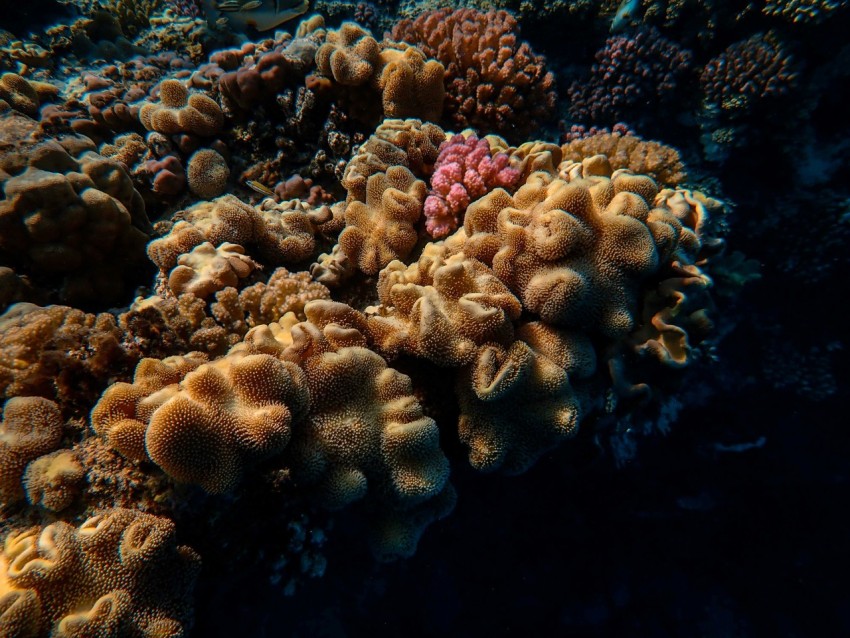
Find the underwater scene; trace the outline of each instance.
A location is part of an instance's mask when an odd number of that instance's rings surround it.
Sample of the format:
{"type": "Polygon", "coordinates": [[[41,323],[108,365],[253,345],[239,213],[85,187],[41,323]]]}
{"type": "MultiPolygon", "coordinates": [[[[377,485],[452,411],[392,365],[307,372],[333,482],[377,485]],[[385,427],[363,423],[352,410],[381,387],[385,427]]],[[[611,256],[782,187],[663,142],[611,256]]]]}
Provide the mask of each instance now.
{"type": "Polygon", "coordinates": [[[850,450],[846,340],[850,292],[850,0],[370,0],[9,0],[0,14],[0,638],[176,638],[541,637],[825,638],[850,636],[850,450]]]}

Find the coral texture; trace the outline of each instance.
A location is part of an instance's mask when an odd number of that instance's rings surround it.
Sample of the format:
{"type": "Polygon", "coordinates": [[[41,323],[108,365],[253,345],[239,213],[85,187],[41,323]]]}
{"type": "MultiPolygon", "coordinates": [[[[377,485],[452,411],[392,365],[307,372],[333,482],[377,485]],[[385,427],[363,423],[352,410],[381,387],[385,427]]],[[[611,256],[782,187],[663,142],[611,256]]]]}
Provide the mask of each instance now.
{"type": "Polygon", "coordinates": [[[59,446],[62,436],[63,421],[57,405],[49,400],[38,397],[14,397],[6,402],[3,409],[3,419],[0,423],[0,503],[7,504],[12,503],[24,496],[24,490],[22,479],[27,464],[39,457],[53,451],[59,446]]]}
{"type": "Polygon", "coordinates": [[[428,56],[440,61],[445,68],[446,100],[446,117],[459,129],[471,127],[512,137],[521,136],[551,115],[555,107],[554,75],[546,71],[544,56],[536,55],[526,42],[518,43],[517,21],[505,11],[480,12],[474,9],[447,9],[424,12],[414,20],[402,20],[394,27],[392,35],[395,40],[408,42],[418,47],[428,56]]]}
{"type": "Polygon", "coordinates": [[[299,418],[306,409],[309,401],[302,371],[298,367],[266,355],[249,355],[239,350],[208,364],[189,359],[174,361],[143,360],[138,366],[132,384],[121,383],[110,386],[92,412],[92,427],[121,453],[130,458],[150,458],[175,480],[199,484],[211,493],[227,492],[235,487],[247,467],[282,451],[289,440],[293,418],[299,418]]]}
{"type": "Polygon", "coordinates": [[[141,268],[149,225],[141,195],[136,191],[128,174],[120,163],[97,154],[92,143],[84,138],[70,137],[57,142],[49,141],[28,149],[26,153],[3,155],[0,176],[4,196],[0,203],[0,258],[36,280],[47,279],[60,281],[58,296],[59,301],[80,303],[98,298],[115,299],[119,297],[128,277],[141,268]]]}
{"type": "Polygon", "coordinates": [[[676,89],[692,62],[692,54],[674,42],[664,37],[655,28],[643,28],[633,36],[614,36],[608,39],[603,47],[596,54],[596,61],[587,80],[573,82],[569,90],[570,114],[579,121],[599,123],[609,125],[623,120],[634,121],[649,114],[648,109],[670,104],[677,94],[676,89]]]}
{"type": "Polygon", "coordinates": [[[61,520],[43,528],[9,533],[0,556],[0,628],[4,636],[17,637],[46,635],[57,636],[180,636],[189,631],[192,624],[191,594],[201,560],[191,548],[177,544],[175,526],[170,520],[127,509],[113,509],[84,521],[77,529],[61,520]]]}
{"type": "Polygon", "coordinates": [[[487,139],[479,139],[474,135],[464,136],[459,134],[444,142],[441,146],[431,179],[431,190],[425,201],[424,212],[426,219],[426,229],[432,237],[442,238],[456,229],[468,204],[498,186],[512,192],[521,176],[518,170],[508,165],[509,157],[506,153],[493,152],[487,139]]]}
{"type": "Polygon", "coordinates": [[[224,123],[224,116],[218,104],[206,95],[198,93],[190,94],[187,88],[180,81],[169,79],[160,83],[160,103],[151,102],[142,106],[139,112],[139,118],[144,127],[148,130],[166,134],[190,133],[203,137],[211,137],[220,132],[224,123]]]}

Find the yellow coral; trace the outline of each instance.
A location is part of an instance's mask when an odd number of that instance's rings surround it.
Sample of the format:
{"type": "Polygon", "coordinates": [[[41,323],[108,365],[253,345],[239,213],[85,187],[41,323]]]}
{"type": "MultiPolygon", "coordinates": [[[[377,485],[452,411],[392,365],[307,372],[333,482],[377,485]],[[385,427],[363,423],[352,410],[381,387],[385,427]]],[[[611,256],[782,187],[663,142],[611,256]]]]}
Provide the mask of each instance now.
{"type": "Polygon", "coordinates": [[[139,118],[145,129],[169,135],[184,133],[190,133],[205,137],[213,136],[220,132],[224,123],[224,115],[220,107],[212,98],[200,93],[189,94],[188,90],[179,80],[169,79],[160,83],[160,103],[148,103],[142,106],[139,112],[139,118]]]}
{"type": "Polygon", "coordinates": [[[206,298],[218,291],[230,286],[236,286],[239,280],[248,276],[259,265],[244,253],[244,247],[226,242],[215,248],[210,242],[205,242],[178,258],[178,264],[171,272],[168,279],[169,288],[177,295],[189,292],[200,298],[206,298]]]}
{"type": "Polygon", "coordinates": [[[40,636],[112,636],[117,635],[174,636],[184,635],[191,625],[191,595],[201,559],[190,547],[177,545],[175,526],[170,520],[127,509],[113,509],[87,520],[77,529],[61,520],[44,528],[10,533],[0,554],[0,634],[11,637],[40,636]]]}

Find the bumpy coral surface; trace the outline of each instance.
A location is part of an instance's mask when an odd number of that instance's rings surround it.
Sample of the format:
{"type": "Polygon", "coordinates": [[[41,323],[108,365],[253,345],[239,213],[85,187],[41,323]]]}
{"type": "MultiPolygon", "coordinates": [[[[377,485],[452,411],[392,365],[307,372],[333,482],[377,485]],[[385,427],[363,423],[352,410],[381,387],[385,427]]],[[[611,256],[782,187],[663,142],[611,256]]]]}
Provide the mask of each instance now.
{"type": "Polygon", "coordinates": [[[39,457],[53,451],[58,447],[62,437],[63,420],[56,404],[49,400],[37,397],[14,397],[6,402],[3,411],[3,419],[0,425],[0,502],[6,505],[24,497],[23,478],[24,470],[29,463],[39,457]]]}
{"type": "Polygon", "coordinates": [[[127,509],[113,509],[89,519],[76,528],[61,520],[46,527],[8,533],[0,558],[0,631],[11,638],[46,635],[57,636],[184,636],[192,626],[191,594],[201,560],[190,547],[177,544],[175,526],[170,520],[127,509]]]}
{"type": "Polygon", "coordinates": [[[513,137],[520,136],[551,115],[555,106],[554,76],[547,72],[543,56],[537,55],[526,42],[519,43],[516,20],[506,11],[480,12],[474,9],[443,9],[424,13],[414,20],[402,20],[393,29],[392,38],[416,45],[428,56],[440,61],[446,68],[446,117],[459,129],[472,127],[513,137]]]}
{"type": "Polygon", "coordinates": [[[426,219],[426,229],[432,237],[441,238],[455,230],[462,215],[471,201],[477,199],[496,187],[513,190],[521,176],[515,168],[508,166],[509,156],[505,153],[491,151],[489,142],[474,135],[467,136],[457,135],[442,144],[431,179],[431,191],[425,201],[424,212],[426,219]]]}
{"type": "Polygon", "coordinates": [[[670,211],[650,208],[659,189],[651,178],[618,171],[612,179],[596,174],[569,181],[554,178],[548,173],[534,173],[512,198],[500,188],[471,205],[467,212],[463,233],[467,236],[461,250],[493,266],[494,273],[522,298],[524,307],[549,323],[598,332],[610,337],[624,336],[635,326],[636,293],[641,282],[659,267],[659,248],[667,249],[671,241],[678,242],[682,226],[670,211]]]}
{"type": "Polygon", "coordinates": [[[86,138],[70,137],[57,142],[49,141],[28,149],[25,153],[4,155],[0,175],[4,196],[0,203],[0,257],[37,281],[60,279],[58,299],[67,302],[90,302],[97,298],[118,299],[129,276],[138,275],[150,226],[142,199],[122,165],[94,152],[94,145],[86,138]]]}
{"type": "Polygon", "coordinates": [[[117,449],[130,458],[149,458],[178,481],[195,483],[214,493],[225,492],[234,488],[247,466],[284,450],[289,439],[292,420],[305,412],[308,400],[302,370],[267,355],[248,355],[243,351],[237,351],[208,364],[202,364],[181,377],[180,371],[197,363],[144,360],[137,369],[133,384],[115,384],[109,388],[92,413],[92,427],[117,449]]]}

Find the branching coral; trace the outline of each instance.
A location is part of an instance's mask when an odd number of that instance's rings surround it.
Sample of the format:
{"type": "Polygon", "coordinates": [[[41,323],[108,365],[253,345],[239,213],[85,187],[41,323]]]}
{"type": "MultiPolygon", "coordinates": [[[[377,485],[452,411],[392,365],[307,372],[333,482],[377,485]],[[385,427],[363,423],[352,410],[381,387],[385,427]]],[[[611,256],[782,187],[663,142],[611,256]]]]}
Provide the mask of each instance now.
{"type": "Polygon", "coordinates": [[[434,58],[445,66],[446,102],[446,117],[459,129],[474,127],[485,133],[497,133],[512,137],[522,136],[551,115],[555,106],[554,76],[547,72],[543,56],[535,54],[527,43],[518,43],[517,21],[505,11],[480,12],[474,9],[447,9],[425,12],[414,20],[402,20],[393,29],[392,38],[418,46],[428,57],[434,58]]]}
{"type": "Polygon", "coordinates": [[[77,529],[61,520],[46,527],[10,533],[0,554],[0,628],[4,636],[19,637],[41,635],[72,636],[183,636],[192,626],[191,594],[201,560],[191,548],[177,544],[175,526],[170,520],[127,509],[112,509],[87,520],[77,529]]]}
{"type": "Polygon", "coordinates": [[[644,28],[632,36],[615,36],[608,39],[603,48],[596,53],[596,61],[587,80],[573,82],[569,90],[570,112],[577,120],[609,125],[623,120],[634,121],[647,115],[650,107],[657,110],[660,106],[669,105],[677,95],[675,90],[691,66],[692,54],[674,42],[664,37],[655,28],[644,28]]]}
{"type": "Polygon", "coordinates": [[[509,156],[505,153],[492,151],[487,139],[479,139],[474,135],[457,135],[442,143],[431,180],[431,191],[425,201],[424,213],[426,218],[426,229],[432,237],[441,238],[455,230],[468,204],[498,186],[512,192],[518,181],[521,173],[515,168],[508,166],[509,156]]]}

